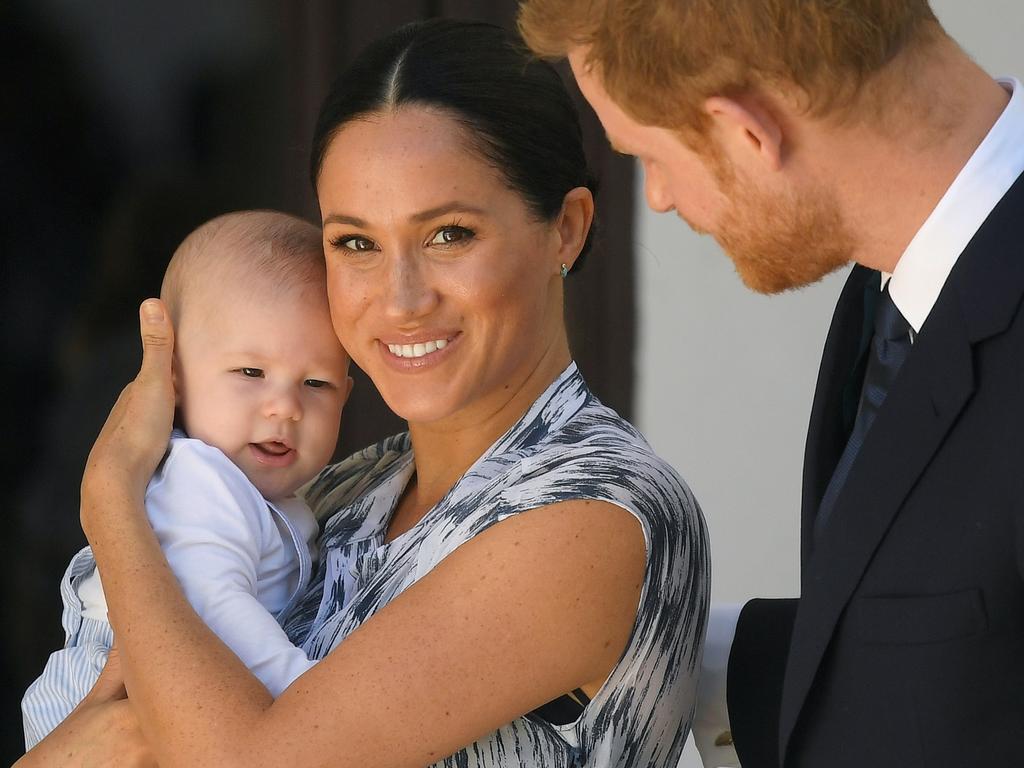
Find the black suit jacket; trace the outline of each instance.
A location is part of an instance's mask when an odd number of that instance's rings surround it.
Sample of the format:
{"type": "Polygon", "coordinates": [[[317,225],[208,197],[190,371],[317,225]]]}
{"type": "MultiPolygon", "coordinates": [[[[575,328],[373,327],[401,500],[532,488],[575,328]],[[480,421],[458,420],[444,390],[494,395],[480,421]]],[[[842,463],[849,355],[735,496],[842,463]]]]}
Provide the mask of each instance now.
{"type": "Polygon", "coordinates": [[[852,425],[851,392],[857,393],[863,373],[856,366],[865,342],[865,299],[877,291],[877,272],[855,267],[840,298],[826,342],[810,422],[805,458],[802,510],[802,597],[797,601],[750,601],[741,614],[729,663],[729,707],[734,739],[744,768],[917,768],[1024,766],[1024,176],[999,203],[955,265],[861,449],[828,524],[816,542],[813,538],[814,517],[852,425]]]}

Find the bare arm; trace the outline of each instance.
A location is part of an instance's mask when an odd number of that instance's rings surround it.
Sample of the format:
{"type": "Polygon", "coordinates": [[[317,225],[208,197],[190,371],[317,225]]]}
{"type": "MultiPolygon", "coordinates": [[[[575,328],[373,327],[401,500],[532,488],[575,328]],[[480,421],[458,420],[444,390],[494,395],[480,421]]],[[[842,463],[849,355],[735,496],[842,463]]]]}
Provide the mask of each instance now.
{"type": "Polygon", "coordinates": [[[66,768],[70,766],[104,766],[108,768],[156,768],[157,764],[149,747],[142,735],[135,712],[126,697],[118,649],[113,648],[100,676],[89,693],[69,716],[31,751],[15,763],[15,768],[66,768]]]}
{"type": "Polygon", "coordinates": [[[420,766],[437,760],[566,691],[607,676],[623,652],[635,619],[645,560],[643,533],[631,514],[613,505],[597,502],[570,502],[528,512],[499,524],[470,541],[346,639],[323,662],[300,678],[276,701],[200,620],[182,595],[142,511],[142,493],[154,451],[138,431],[164,425],[148,412],[169,406],[169,329],[158,323],[148,345],[140,383],[115,408],[93,452],[83,485],[83,523],[104,574],[111,620],[119,634],[127,689],[162,766],[190,765],[420,766]]]}

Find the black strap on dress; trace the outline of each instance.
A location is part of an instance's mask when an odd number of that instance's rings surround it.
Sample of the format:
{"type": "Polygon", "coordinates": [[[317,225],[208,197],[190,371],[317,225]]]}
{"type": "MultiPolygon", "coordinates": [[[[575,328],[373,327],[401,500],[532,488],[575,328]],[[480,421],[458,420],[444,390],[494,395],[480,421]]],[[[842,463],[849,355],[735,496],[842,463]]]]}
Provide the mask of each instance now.
{"type": "Polygon", "coordinates": [[[590,699],[582,689],[577,688],[569,694],[565,694],[554,700],[536,709],[531,713],[554,725],[567,725],[576,721],[582,714],[590,699]]]}

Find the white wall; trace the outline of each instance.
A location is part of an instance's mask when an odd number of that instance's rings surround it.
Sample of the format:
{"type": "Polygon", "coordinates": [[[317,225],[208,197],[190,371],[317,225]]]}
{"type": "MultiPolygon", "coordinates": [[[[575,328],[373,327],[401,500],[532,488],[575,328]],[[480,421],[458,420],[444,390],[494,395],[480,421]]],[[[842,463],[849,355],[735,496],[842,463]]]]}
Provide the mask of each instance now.
{"type": "MultiPolygon", "coordinates": [[[[675,216],[653,214],[646,208],[639,182],[636,196],[638,255],[639,331],[635,420],[656,449],[680,470],[702,504],[711,534],[714,562],[713,598],[720,601],[741,601],[753,596],[792,596],[798,593],[800,479],[804,439],[822,344],[846,271],[805,290],[770,298],[755,295],[743,288],[730,263],[712,239],[695,235],[675,216]]],[[[932,6],[950,33],[991,73],[1024,76],[1024,2],[1020,0],[933,0],[932,6]]],[[[679,768],[697,768],[700,764],[691,744],[679,768]]]]}

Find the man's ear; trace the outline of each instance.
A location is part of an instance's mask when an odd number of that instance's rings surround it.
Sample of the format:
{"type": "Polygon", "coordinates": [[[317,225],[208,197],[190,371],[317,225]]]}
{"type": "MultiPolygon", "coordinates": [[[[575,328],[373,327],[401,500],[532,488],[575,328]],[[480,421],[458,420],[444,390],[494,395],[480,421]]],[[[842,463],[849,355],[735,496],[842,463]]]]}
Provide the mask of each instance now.
{"type": "Polygon", "coordinates": [[[704,103],[704,110],[711,118],[713,130],[733,163],[743,164],[753,161],[763,163],[771,172],[782,169],[784,128],[776,115],[755,94],[735,98],[716,96],[708,98],[704,103]]]}
{"type": "Polygon", "coordinates": [[[582,250],[594,218],[594,200],[591,191],[585,187],[577,187],[566,193],[556,226],[560,241],[558,252],[558,261],[553,271],[557,273],[562,263],[571,269],[582,250]]]}

